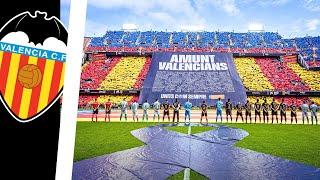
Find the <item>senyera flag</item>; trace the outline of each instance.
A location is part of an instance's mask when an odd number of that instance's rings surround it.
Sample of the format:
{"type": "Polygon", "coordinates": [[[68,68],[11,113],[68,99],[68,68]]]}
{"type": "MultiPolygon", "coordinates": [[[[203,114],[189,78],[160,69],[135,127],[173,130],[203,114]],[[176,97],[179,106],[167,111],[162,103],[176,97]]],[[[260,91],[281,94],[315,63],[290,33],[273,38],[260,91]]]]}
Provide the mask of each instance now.
{"type": "MultiPolygon", "coordinates": [[[[60,40],[61,37],[65,38],[66,36],[61,35],[61,31],[66,31],[62,25],[57,25],[57,34],[52,34],[48,36],[39,35],[41,39],[35,37],[35,33],[30,31],[30,29],[23,29],[23,24],[22,19],[26,23],[34,23],[40,25],[43,23],[60,23],[55,17],[47,18],[45,14],[37,11],[34,16],[28,12],[20,14],[11,20],[11,24],[16,25],[13,29],[2,34],[0,41],[0,88],[1,100],[7,109],[14,118],[21,122],[28,122],[35,119],[52,106],[59,98],[62,92],[64,77],[64,73],[66,57],[65,51],[66,47],[66,40],[60,40]]],[[[9,23],[6,27],[10,27],[10,20],[9,23]]],[[[0,33],[3,33],[3,27],[0,33]]]]}

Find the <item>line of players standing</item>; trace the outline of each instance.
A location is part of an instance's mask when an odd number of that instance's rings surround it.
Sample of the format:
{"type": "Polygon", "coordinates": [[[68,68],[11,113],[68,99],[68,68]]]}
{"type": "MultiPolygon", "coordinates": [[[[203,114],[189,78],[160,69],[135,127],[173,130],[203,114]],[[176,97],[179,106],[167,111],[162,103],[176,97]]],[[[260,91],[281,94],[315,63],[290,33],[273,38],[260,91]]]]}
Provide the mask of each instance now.
{"type": "MultiPolygon", "coordinates": [[[[243,119],[242,110],[245,109],[245,121],[247,124],[248,120],[248,116],[251,124],[252,120],[251,115],[251,111],[254,110],[255,117],[254,118],[255,124],[257,120],[257,118],[259,118],[259,122],[261,122],[261,111],[262,113],[263,119],[263,123],[269,123],[269,111],[271,111],[271,123],[274,123],[274,118],[278,124],[279,123],[278,118],[278,112],[280,112],[280,122],[283,123],[287,123],[287,118],[286,111],[288,110],[290,111],[291,123],[291,125],[295,119],[295,123],[297,123],[297,114],[298,106],[297,108],[293,100],[290,106],[284,103],[284,99],[282,99],[280,104],[279,104],[273,99],[270,105],[265,98],[264,101],[261,105],[258,98],[255,103],[253,105],[248,101],[243,105],[242,106],[239,102],[235,107],[236,111],[237,111],[236,116],[236,122],[237,122],[239,115],[241,118],[243,122],[243,119]]],[[[310,110],[311,114],[311,121],[312,125],[315,119],[315,124],[318,124],[317,116],[317,112],[319,108],[313,101],[310,106],[305,101],[300,107],[302,115],[302,121],[304,125],[305,123],[305,119],[307,120],[307,124],[310,124],[309,123],[308,111],[310,110]]],[[[231,111],[232,109],[232,104],[229,98],[226,104],[226,108],[227,122],[228,120],[228,116],[230,116],[232,121],[231,111]]]]}
{"type": "MultiPolygon", "coordinates": [[[[235,109],[236,111],[236,117],[235,121],[237,122],[239,117],[241,118],[242,122],[244,122],[243,113],[243,109],[245,112],[245,123],[248,123],[248,118],[251,124],[252,120],[251,112],[254,111],[254,122],[256,123],[258,117],[261,123],[261,113],[262,111],[263,123],[269,123],[269,111],[271,111],[271,123],[274,123],[274,117],[278,124],[278,111],[280,111],[280,122],[283,123],[283,122],[287,123],[286,111],[289,110],[291,118],[291,125],[294,119],[297,124],[297,111],[298,109],[295,105],[293,101],[289,107],[285,104],[283,98],[279,105],[274,98],[270,106],[265,98],[262,104],[258,100],[253,104],[248,101],[243,105],[239,102],[234,107],[229,98],[225,104],[226,114],[226,119],[228,123],[230,117],[230,120],[232,123],[232,110],[235,109]]],[[[160,119],[160,110],[163,106],[163,117],[163,122],[166,116],[170,122],[170,107],[174,108],[173,109],[173,123],[179,123],[179,110],[182,108],[180,103],[177,98],[171,106],[167,100],[161,104],[157,99],[153,104],[153,108],[154,112],[153,117],[153,122],[157,116],[159,123],[160,119]]],[[[318,124],[317,115],[318,107],[313,101],[310,106],[305,102],[300,107],[302,114],[302,120],[304,125],[306,117],[308,125],[309,123],[308,111],[310,110],[311,114],[311,124],[315,119],[315,124],[318,124]]],[[[185,113],[185,123],[190,122],[191,116],[192,103],[187,100],[184,105],[185,113]]],[[[120,105],[121,112],[120,117],[120,122],[124,116],[127,121],[127,109],[130,108],[127,102],[124,98],[120,105]]],[[[204,100],[200,106],[201,110],[201,114],[200,123],[202,123],[202,119],[205,118],[208,124],[208,106],[204,100]]],[[[223,103],[220,98],[219,98],[215,105],[216,109],[216,122],[218,121],[218,117],[220,117],[222,123],[222,115],[223,103]]],[[[135,100],[131,105],[133,121],[138,121],[138,109],[139,105],[135,100]]],[[[105,112],[105,122],[107,117],[110,123],[110,117],[112,104],[109,98],[108,101],[104,104],[105,112]]],[[[145,118],[148,122],[148,111],[151,106],[146,100],[142,105],[143,113],[142,120],[143,122],[145,118]]],[[[97,122],[98,109],[100,105],[95,99],[95,102],[91,105],[93,110],[92,121],[95,115],[97,122]]]]}

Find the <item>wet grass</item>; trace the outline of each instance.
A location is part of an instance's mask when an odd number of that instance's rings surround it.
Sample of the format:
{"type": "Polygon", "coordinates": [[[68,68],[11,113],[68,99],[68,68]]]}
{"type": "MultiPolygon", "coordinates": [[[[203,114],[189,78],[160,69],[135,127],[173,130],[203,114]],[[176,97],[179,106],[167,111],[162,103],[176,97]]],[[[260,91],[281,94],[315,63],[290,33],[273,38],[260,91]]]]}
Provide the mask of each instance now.
{"type": "Polygon", "coordinates": [[[295,161],[300,162],[318,167],[320,167],[320,126],[304,125],[282,125],[260,124],[226,124],[232,127],[240,128],[247,131],[249,135],[241,141],[237,142],[236,145],[238,147],[244,148],[276,156],[295,161]]]}
{"type": "MultiPolygon", "coordinates": [[[[191,169],[190,172],[190,180],[205,180],[209,179],[207,177],[202,175],[191,169]]],[[[173,175],[166,179],[169,180],[183,180],[184,178],[184,170],[183,170],[179,172],[178,173],[173,175]]]]}

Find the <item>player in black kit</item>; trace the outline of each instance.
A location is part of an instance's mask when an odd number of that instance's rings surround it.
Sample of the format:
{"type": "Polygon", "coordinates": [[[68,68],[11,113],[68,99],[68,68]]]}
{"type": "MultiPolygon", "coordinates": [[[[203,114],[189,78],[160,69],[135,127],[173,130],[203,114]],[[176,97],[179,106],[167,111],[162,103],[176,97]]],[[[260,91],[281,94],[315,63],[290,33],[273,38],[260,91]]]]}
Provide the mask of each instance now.
{"type": "Polygon", "coordinates": [[[163,108],[164,108],[163,115],[163,122],[166,115],[168,117],[168,121],[170,121],[169,110],[170,106],[167,99],[166,101],[165,99],[165,103],[162,104],[163,108]]]}
{"type": "Polygon", "coordinates": [[[291,118],[291,125],[293,121],[293,119],[294,117],[297,125],[297,109],[295,105],[294,106],[294,102],[293,100],[291,106],[290,104],[291,118]]]}
{"type": "Polygon", "coordinates": [[[263,105],[262,103],[263,116],[263,120],[265,124],[265,119],[267,119],[267,124],[269,120],[269,116],[268,109],[269,111],[269,106],[266,99],[265,98],[263,105]]]}
{"type": "Polygon", "coordinates": [[[208,120],[207,111],[207,107],[208,107],[206,103],[205,102],[204,100],[201,105],[201,111],[202,109],[201,115],[200,124],[202,124],[202,119],[205,115],[206,121],[207,126],[208,124],[208,120]]]}
{"type": "Polygon", "coordinates": [[[173,114],[173,125],[175,121],[175,118],[177,118],[177,123],[179,123],[179,114],[180,104],[178,100],[179,99],[175,99],[175,101],[173,104],[174,111],[173,114]]]}
{"type": "Polygon", "coordinates": [[[240,103],[239,101],[238,104],[236,106],[237,111],[236,118],[236,123],[238,119],[238,116],[240,116],[242,120],[243,123],[243,117],[242,110],[243,108],[241,104],[240,103]]]}
{"type": "Polygon", "coordinates": [[[226,118],[228,123],[228,117],[229,115],[232,123],[232,102],[231,104],[230,99],[228,99],[226,103],[226,118]]]}
{"type": "Polygon", "coordinates": [[[259,116],[259,121],[261,124],[261,104],[259,103],[259,99],[257,99],[255,105],[254,103],[255,115],[255,124],[256,122],[257,116],[259,116]]]}
{"type": "Polygon", "coordinates": [[[281,123],[282,125],[282,123],[283,118],[286,124],[287,121],[286,116],[286,112],[287,106],[284,102],[284,100],[283,98],[279,106],[280,111],[280,115],[281,123]]]}
{"type": "Polygon", "coordinates": [[[252,122],[251,113],[252,106],[250,102],[249,101],[248,99],[245,105],[245,117],[246,115],[245,119],[247,124],[247,118],[249,115],[250,120],[250,124],[252,122]]]}
{"type": "Polygon", "coordinates": [[[273,100],[271,104],[271,108],[272,122],[273,125],[273,119],[275,115],[277,123],[278,125],[278,115],[277,117],[278,113],[278,107],[279,109],[277,102],[276,104],[274,97],[273,100]]]}

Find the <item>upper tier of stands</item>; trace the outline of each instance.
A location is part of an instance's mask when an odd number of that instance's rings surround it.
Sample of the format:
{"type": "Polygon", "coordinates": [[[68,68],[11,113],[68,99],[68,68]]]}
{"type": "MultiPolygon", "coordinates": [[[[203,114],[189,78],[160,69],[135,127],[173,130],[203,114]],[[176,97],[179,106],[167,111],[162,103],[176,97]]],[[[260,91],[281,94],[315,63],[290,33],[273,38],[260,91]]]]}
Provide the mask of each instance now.
{"type": "Polygon", "coordinates": [[[302,54],[305,60],[316,59],[320,58],[320,37],[307,37],[287,39],[282,38],[278,33],[270,32],[251,32],[245,33],[223,32],[176,32],[148,31],[144,32],[136,31],[132,32],[118,31],[107,31],[105,35],[101,37],[93,37],[87,47],[87,50],[93,50],[97,51],[102,50],[107,47],[109,51],[138,51],[142,48],[146,48],[145,51],[160,49],[161,51],[168,50],[180,50],[178,49],[186,50],[186,49],[194,51],[210,51],[213,47],[215,51],[224,51],[228,50],[232,52],[288,52],[297,51],[302,54]]]}

